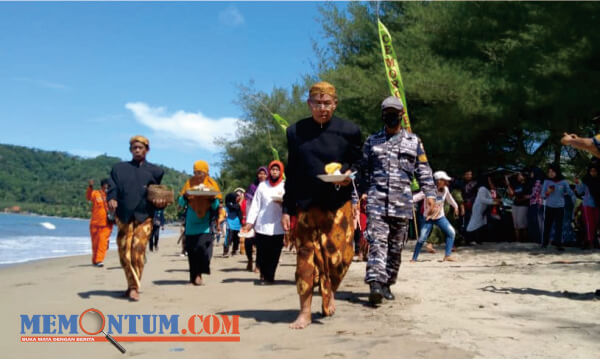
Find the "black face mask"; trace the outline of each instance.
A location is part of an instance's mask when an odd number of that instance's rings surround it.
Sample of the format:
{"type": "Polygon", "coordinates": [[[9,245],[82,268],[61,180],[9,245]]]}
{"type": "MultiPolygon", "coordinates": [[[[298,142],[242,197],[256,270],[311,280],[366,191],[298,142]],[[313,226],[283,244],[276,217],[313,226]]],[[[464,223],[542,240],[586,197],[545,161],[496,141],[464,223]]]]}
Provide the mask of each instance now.
{"type": "Polygon", "coordinates": [[[400,122],[400,118],[399,114],[395,113],[384,113],[383,115],[382,113],[382,118],[386,126],[390,129],[394,129],[398,126],[400,122]]]}

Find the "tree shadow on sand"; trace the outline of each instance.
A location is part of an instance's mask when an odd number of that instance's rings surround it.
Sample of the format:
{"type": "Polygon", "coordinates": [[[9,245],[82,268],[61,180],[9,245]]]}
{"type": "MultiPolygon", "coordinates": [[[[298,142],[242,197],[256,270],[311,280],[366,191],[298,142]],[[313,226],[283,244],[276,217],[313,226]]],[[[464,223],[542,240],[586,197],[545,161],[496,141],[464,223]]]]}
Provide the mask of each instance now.
{"type": "Polygon", "coordinates": [[[152,282],[156,285],[185,285],[189,283],[189,281],[187,280],[156,280],[152,282]]]}
{"type": "Polygon", "coordinates": [[[190,271],[187,269],[168,269],[164,271],[170,273],[177,272],[183,272],[187,273],[190,271]]]}
{"type": "Polygon", "coordinates": [[[256,285],[263,285],[267,286],[278,285],[296,285],[295,281],[289,280],[275,280],[274,283],[270,284],[265,284],[260,280],[252,278],[227,278],[229,279],[224,279],[220,282],[225,283],[246,282],[253,282],[255,286],[256,285]]]}
{"type": "MultiPolygon", "coordinates": [[[[219,312],[216,314],[223,315],[238,315],[243,318],[253,319],[259,322],[266,322],[274,324],[279,323],[292,323],[297,317],[299,310],[297,309],[289,309],[285,310],[238,310],[219,312]]],[[[323,318],[322,313],[312,313],[312,324],[322,324],[319,319],[323,318]]]]}
{"type": "Polygon", "coordinates": [[[88,299],[93,296],[102,296],[115,298],[122,299],[127,299],[124,295],[124,290],[90,290],[92,291],[80,292],[77,295],[84,299],[88,299]]]}
{"type": "Polygon", "coordinates": [[[498,288],[492,285],[490,285],[479,289],[483,291],[501,294],[516,294],[525,295],[544,296],[560,298],[565,298],[573,300],[584,301],[592,301],[596,298],[596,294],[593,292],[585,293],[581,293],[566,291],[551,291],[539,289],[529,288],[514,288],[510,287],[498,288]]]}
{"type": "Polygon", "coordinates": [[[219,271],[224,272],[248,272],[245,267],[239,267],[237,268],[227,268],[219,269],[219,271]]]}

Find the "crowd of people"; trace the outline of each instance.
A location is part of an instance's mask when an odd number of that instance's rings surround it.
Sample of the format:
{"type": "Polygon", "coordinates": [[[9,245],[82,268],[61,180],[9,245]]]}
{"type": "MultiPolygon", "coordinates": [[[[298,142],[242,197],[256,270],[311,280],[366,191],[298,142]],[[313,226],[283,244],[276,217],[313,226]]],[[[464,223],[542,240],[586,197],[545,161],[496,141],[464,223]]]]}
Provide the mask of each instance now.
{"type": "MultiPolygon", "coordinates": [[[[310,88],[307,104],[312,115],[287,127],[288,162],[273,161],[266,167],[258,168],[255,181],[245,189],[239,188],[224,197],[216,181],[209,176],[209,164],[201,159],[193,164],[193,173],[179,193],[177,203],[184,211],[184,249],[188,259],[190,284],[204,285],[203,275],[209,275],[214,243],[223,238],[223,257],[245,251],[248,261],[246,270],[259,272],[262,284],[273,284],[283,245],[293,243],[297,256],[295,276],[300,305],[300,312],[290,328],[302,329],[311,323],[311,305],[314,287],[320,290],[323,314],[328,317],[336,312],[334,296],[353,260],[366,260],[365,282],[369,285],[369,301],[373,306],[395,298],[390,288],[397,280],[403,249],[412,231],[417,241],[411,260],[416,263],[422,248],[434,253],[431,236],[434,226],[439,227],[445,236],[445,249],[442,261],[459,261],[452,253],[457,237],[466,245],[475,245],[501,234],[509,198],[515,240],[538,242],[543,249],[553,243],[559,251],[574,231],[569,232],[578,195],[583,198],[582,210],[586,234],[584,247],[598,246],[596,232],[600,215],[600,185],[597,165],[593,163],[581,181],[575,179],[573,186],[564,179],[557,164],[549,165],[546,174],[538,168],[532,168],[498,179],[498,172],[483,172],[475,178],[472,170],[466,171],[460,179],[452,179],[444,170],[432,171],[421,138],[401,125],[405,112],[404,103],[392,95],[381,102],[382,130],[369,136],[363,144],[359,127],[334,115],[338,103],[335,86],[321,81],[310,88]],[[336,165],[338,177],[322,177],[332,163],[336,165]],[[447,203],[453,211],[443,209],[447,203]]],[[[148,186],[162,182],[163,170],[146,161],[150,141],[144,137],[136,136],[129,141],[133,160],[115,165],[102,191],[94,192],[90,183],[88,198],[94,201],[94,212],[90,228],[94,245],[93,264],[102,264],[104,235],[107,224],[99,220],[114,212],[118,229],[117,244],[128,287],[125,296],[134,301],[138,300],[146,245],[154,229],[162,224],[155,217],[156,210],[166,207],[166,200],[146,198],[148,186]]],[[[563,143],[590,150],[589,139],[581,139],[572,134],[563,143]]],[[[158,241],[150,245],[158,251],[158,241]]]]}
{"type": "MultiPolygon", "coordinates": [[[[446,235],[446,244],[452,240],[449,229],[456,229],[463,245],[476,245],[488,240],[499,241],[531,242],[539,244],[541,248],[547,248],[551,243],[558,251],[563,251],[565,246],[578,246],[584,249],[599,248],[597,233],[600,212],[596,205],[600,200],[600,177],[598,177],[598,162],[592,159],[585,175],[581,180],[576,177],[569,181],[564,178],[558,164],[548,164],[545,172],[536,166],[518,171],[485,171],[475,179],[472,170],[465,171],[462,177],[452,180],[444,174],[451,182],[445,196],[455,210],[449,222],[438,226],[446,235]]],[[[420,228],[419,244],[427,239],[429,228],[426,221],[420,228]]],[[[414,196],[416,207],[420,209],[419,196],[414,196]]],[[[417,216],[420,224],[423,217],[417,216]]]]}

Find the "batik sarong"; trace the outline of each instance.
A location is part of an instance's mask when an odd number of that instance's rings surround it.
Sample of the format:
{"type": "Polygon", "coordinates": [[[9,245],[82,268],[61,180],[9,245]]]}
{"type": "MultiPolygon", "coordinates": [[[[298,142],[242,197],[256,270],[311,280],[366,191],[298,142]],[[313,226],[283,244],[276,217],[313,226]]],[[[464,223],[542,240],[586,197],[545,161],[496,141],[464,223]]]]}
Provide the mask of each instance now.
{"type": "Polygon", "coordinates": [[[128,223],[121,223],[117,218],[118,231],[117,238],[117,242],[120,261],[125,273],[129,290],[134,289],[138,290],[140,287],[140,283],[144,266],[146,245],[152,231],[152,218],[148,218],[142,222],[134,220],[128,223]]]}
{"type": "Polygon", "coordinates": [[[295,236],[297,251],[297,258],[296,281],[298,293],[303,295],[312,290],[314,286],[319,285],[320,291],[323,301],[322,307],[324,315],[329,315],[329,304],[334,293],[338,288],[350,265],[354,254],[353,245],[353,212],[350,200],[335,211],[329,211],[314,207],[299,212],[295,236]]]}

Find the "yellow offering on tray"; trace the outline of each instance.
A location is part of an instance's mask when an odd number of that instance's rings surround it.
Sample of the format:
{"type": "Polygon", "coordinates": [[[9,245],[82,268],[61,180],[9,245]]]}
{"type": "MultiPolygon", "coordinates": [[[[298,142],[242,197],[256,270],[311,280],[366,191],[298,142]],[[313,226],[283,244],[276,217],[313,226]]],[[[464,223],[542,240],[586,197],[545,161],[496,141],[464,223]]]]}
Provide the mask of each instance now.
{"type": "Polygon", "coordinates": [[[325,170],[326,174],[330,175],[335,174],[340,174],[340,171],[342,167],[342,164],[335,162],[331,162],[325,166],[325,170]]]}

